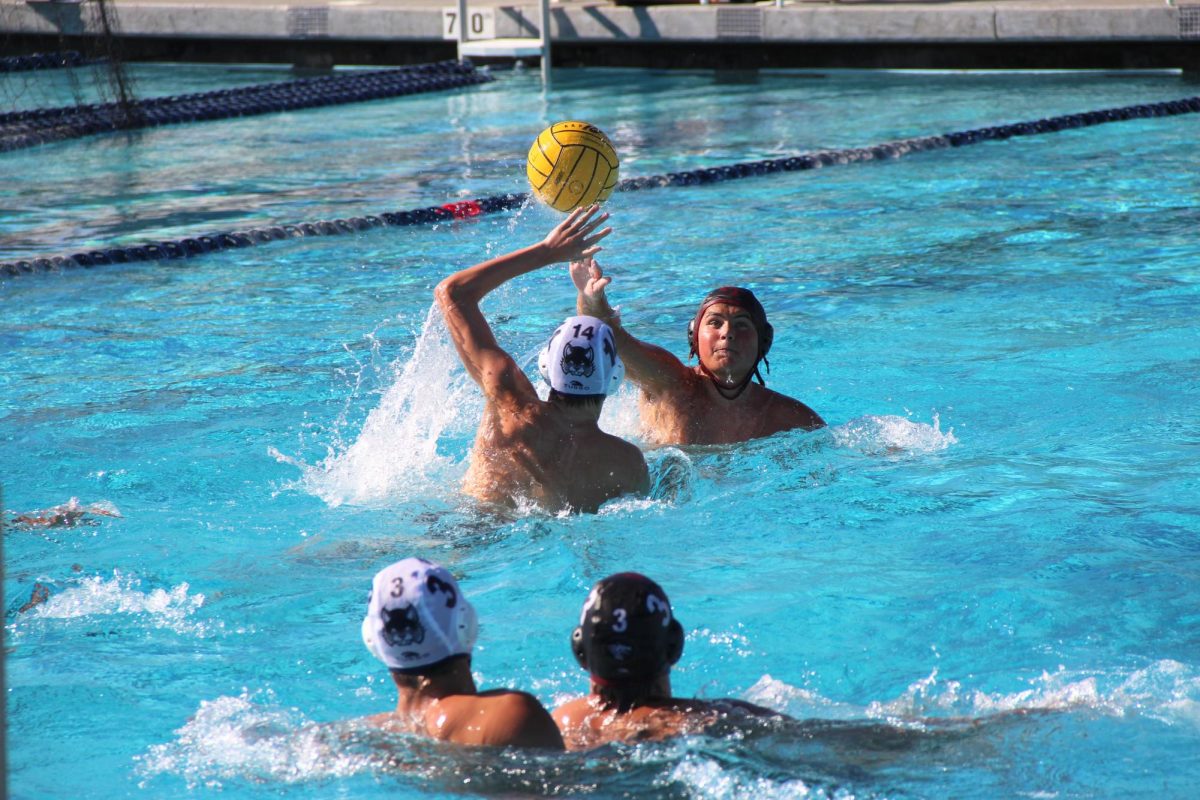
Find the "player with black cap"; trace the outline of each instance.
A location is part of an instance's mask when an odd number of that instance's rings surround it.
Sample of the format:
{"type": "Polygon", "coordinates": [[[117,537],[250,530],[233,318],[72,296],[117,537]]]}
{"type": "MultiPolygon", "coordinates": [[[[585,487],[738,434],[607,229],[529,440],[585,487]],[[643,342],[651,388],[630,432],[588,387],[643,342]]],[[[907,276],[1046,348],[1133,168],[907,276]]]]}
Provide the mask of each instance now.
{"type": "Polygon", "coordinates": [[[767,358],[775,333],[761,304],[750,289],[732,286],[716,288],[705,297],[687,328],[689,358],[696,356],[699,363],[691,368],[666,350],[637,339],[622,326],[619,314],[609,303],[604,290],[612,278],[604,276],[598,264],[589,256],[571,263],[571,274],[579,293],[577,303],[578,311],[602,319],[613,328],[629,377],[640,389],[639,405],[646,435],[658,444],[727,444],[798,428],[811,430],[825,425],[821,417],[804,403],[766,388],[760,365],[770,368],[767,358]]]}
{"type": "Polygon", "coordinates": [[[656,582],[639,573],[625,572],[608,576],[594,585],[584,605],[579,624],[572,633],[571,646],[578,663],[590,673],[590,694],[563,704],[552,713],[569,750],[587,749],[611,742],[658,740],[681,734],[702,732],[716,723],[734,717],[779,717],[775,712],[746,702],[729,699],[711,701],[676,698],[671,695],[670,668],[681,658],[685,632],[673,613],[668,597],[656,582]]]}

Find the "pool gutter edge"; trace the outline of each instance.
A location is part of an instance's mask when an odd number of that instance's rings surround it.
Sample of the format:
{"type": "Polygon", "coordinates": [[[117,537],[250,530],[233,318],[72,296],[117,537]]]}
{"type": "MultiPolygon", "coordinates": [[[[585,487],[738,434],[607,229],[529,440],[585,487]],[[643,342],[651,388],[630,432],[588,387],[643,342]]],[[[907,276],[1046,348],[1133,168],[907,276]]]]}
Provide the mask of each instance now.
{"type": "MultiPolygon", "coordinates": [[[[1175,68],[1200,71],[1200,2],[1174,4],[1158,0],[1069,0],[1035,3],[1020,0],[926,3],[800,2],[741,4],[628,6],[584,0],[555,0],[550,16],[555,65],[752,68],[756,67],[957,68],[1175,68]]],[[[183,3],[160,0],[112,0],[120,46],[130,60],[264,61],[328,66],[334,64],[403,64],[454,57],[456,43],[443,37],[442,12],[454,4],[421,0],[378,0],[294,5],[266,0],[229,0],[183,3]]],[[[0,33],[24,50],[96,38],[100,30],[94,3],[3,1],[0,33]]],[[[497,38],[536,36],[537,6],[476,0],[470,8],[491,9],[497,38]]]]}

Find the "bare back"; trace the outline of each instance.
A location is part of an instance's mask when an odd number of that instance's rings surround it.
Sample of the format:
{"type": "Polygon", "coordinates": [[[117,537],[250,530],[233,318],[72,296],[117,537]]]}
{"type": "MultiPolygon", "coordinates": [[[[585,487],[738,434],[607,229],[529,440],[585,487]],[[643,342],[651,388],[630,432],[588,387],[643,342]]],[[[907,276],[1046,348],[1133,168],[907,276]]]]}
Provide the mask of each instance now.
{"type": "Polygon", "coordinates": [[[367,724],[388,731],[414,734],[462,745],[544,747],[561,750],[562,739],[551,717],[537,699],[524,692],[509,690],[493,690],[475,694],[450,695],[431,702],[411,715],[402,715],[395,712],[380,713],[364,719],[367,724]]]}
{"type": "Polygon", "coordinates": [[[434,293],[462,363],[484,394],[485,405],[463,490],[483,501],[516,505],[523,497],[551,510],[595,511],[602,502],[627,493],[649,490],[648,469],[638,447],[601,431],[596,424],[600,408],[540,400],[531,382],[508,353],[500,347],[478,304],[486,294],[513,278],[539,268],[593,253],[599,249],[595,244],[612,230],[596,230],[608,217],[594,206],[574,211],[541,242],[454,273],[440,283],[434,293]]]}
{"type": "Polygon", "coordinates": [[[644,458],[636,446],[600,430],[594,421],[576,419],[571,410],[535,397],[503,404],[488,402],[481,420],[463,490],[484,502],[512,503],[526,498],[551,511],[567,509],[593,513],[605,501],[626,494],[645,491],[649,477],[644,458]]]}
{"type": "Polygon", "coordinates": [[[780,716],[767,709],[737,700],[708,701],[693,699],[667,698],[645,702],[623,713],[606,706],[596,696],[590,695],[562,704],[553,713],[553,718],[561,731],[567,750],[585,750],[615,742],[659,741],[679,735],[700,734],[733,716],[748,719],[780,716]]]}

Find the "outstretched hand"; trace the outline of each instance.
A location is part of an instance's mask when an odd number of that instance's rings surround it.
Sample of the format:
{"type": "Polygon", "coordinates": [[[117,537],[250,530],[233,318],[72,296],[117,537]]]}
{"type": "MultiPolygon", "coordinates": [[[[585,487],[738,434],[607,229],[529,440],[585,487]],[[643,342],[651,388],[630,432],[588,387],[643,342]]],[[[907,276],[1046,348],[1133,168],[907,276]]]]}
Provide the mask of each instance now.
{"type": "Polygon", "coordinates": [[[581,207],[574,210],[546,236],[542,243],[548,254],[550,263],[589,258],[603,249],[596,244],[613,231],[611,227],[595,230],[609,218],[607,211],[598,215],[599,205],[595,203],[589,207],[581,207]]]}
{"type": "Polygon", "coordinates": [[[599,265],[592,257],[588,256],[571,262],[569,267],[572,280],[579,293],[577,305],[579,312],[606,320],[619,319],[617,311],[610,307],[604,289],[613,279],[604,275],[599,265]]]}

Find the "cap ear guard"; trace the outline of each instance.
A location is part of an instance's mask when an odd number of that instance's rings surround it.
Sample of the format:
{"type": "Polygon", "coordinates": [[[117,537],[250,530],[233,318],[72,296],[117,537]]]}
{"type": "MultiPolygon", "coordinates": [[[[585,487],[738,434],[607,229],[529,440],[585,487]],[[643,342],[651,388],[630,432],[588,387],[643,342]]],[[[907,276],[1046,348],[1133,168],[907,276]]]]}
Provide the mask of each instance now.
{"type": "Polygon", "coordinates": [[[551,373],[549,367],[549,343],[540,350],[538,358],[538,367],[540,375],[547,385],[551,385],[551,373]]]}
{"type": "Polygon", "coordinates": [[[576,626],[571,635],[571,649],[577,661],[582,668],[589,671],[587,653],[584,643],[584,632],[581,626],[576,626]]]}
{"type": "Polygon", "coordinates": [[[625,366],[622,359],[618,356],[615,360],[610,377],[609,384],[606,395],[611,396],[617,391],[624,379],[625,375],[625,366]]]}
{"type": "Polygon", "coordinates": [[[554,332],[547,341],[539,353],[538,360],[538,367],[540,375],[547,385],[552,385],[552,375],[550,366],[551,352],[551,347],[556,337],[563,332],[563,326],[559,326],[554,332]]]}
{"type": "Polygon", "coordinates": [[[368,594],[368,611],[362,620],[361,629],[361,633],[364,644],[373,657],[381,661],[385,660],[383,655],[378,646],[376,637],[373,632],[373,625],[370,611],[373,595],[373,591],[368,594]]]}
{"type": "Polygon", "coordinates": [[[461,606],[455,619],[457,636],[461,645],[469,655],[473,650],[478,636],[478,618],[474,607],[464,598],[460,598],[461,606]]]}
{"type": "Polygon", "coordinates": [[[685,635],[682,625],[673,617],[669,626],[667,644],[667,655],[668,663],[673,667],[681,658],[684,646],[685,635]]]}

